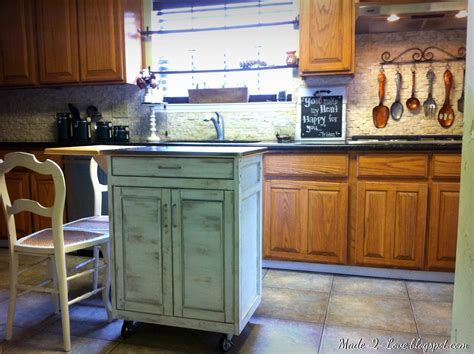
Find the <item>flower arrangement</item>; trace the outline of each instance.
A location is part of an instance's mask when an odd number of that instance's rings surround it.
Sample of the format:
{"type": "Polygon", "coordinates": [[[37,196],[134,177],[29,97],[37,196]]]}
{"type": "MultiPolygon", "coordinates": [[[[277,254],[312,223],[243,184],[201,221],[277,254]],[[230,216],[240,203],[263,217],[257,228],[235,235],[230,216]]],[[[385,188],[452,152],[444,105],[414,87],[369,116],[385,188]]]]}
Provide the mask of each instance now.
{"type": "Polygon", "coordinates": [[[159,80],[156,78],[155,74],[151,72],[149,68],[144,68],[146,69],[141,70],[139,76],[136,81],[137,85],[140,89],[145,89],[145,94],[143,98],[143,103],[163,103],[163,92],[159,84],[159,80]]]}

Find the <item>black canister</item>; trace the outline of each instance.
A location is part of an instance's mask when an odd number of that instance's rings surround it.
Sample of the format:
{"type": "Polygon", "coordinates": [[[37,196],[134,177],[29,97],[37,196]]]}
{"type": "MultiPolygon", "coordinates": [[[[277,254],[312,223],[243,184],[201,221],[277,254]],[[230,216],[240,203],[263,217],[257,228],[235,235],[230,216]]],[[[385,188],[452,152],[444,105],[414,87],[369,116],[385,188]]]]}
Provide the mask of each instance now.
{"type": "Polygon", "coordinates": [[[90,143],[91,141],[91,123],[90,118],[87,118],[87,120],[79,120],[74,122],[73,132],[74,140],[75,142],[82,143],[90,143]]]}
{"type": "Polygon", "coordinates": [[[116,125],[118,126],[113,126],[113,140],[114,142],[127,143],[129,142],[129,128],[128,126],[120,125],[116,125]]]}
{"type": "Polygon", "coordinates": [[[71,114],[69,113],[57,113],[56,115],[57,121],[56,119],[57,127],[57,139],[59,143],[66,143],[70,141],[72,137],[72,121],[71,114]]]}
{"type": "Polygon", "coordinates": [[[98,121],[100,122],[96,122],[96,141],[99,143],[108,143],[112,142],[112,137],[113,139],[112,132],[112,123],[108,121],[102,121],[104,122],[98,121]]]}

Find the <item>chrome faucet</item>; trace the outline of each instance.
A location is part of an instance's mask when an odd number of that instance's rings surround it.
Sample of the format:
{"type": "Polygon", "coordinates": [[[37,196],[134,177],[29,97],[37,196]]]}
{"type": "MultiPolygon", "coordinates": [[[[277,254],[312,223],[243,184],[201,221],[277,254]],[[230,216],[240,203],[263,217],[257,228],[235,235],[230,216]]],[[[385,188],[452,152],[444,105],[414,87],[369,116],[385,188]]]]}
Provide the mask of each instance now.
{"type": "Polygon", "coordinates": [[[205,119],[203,120],[207,122],[211,121],[214,125],[216,132],[218,141],[219,140],[224,140],[225,138],[224,124],[224,120],[222,116],[217,112],[214,112],[216,116],[209,119],[205,119]]]}

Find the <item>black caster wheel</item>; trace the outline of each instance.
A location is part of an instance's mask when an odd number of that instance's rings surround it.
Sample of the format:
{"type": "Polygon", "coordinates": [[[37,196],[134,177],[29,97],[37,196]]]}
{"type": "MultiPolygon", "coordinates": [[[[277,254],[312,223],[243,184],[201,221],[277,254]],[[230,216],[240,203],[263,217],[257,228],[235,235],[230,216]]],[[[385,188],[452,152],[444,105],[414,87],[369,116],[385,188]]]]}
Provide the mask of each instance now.
{"type": "Polygon", "coordinates": [[[228,338],[227,334],[223,334],[220,339],[219,342],[219,349],[223,352],[228,352],[231,348],[233,344],[231,340],[229,339],[228,338]]]}
{"type": "Polygon", "coordinates": [[[122,338],[126,339],[130,337],[132,334],[134,330],[134,325],[133,321],[124,321],[121,330],[121,334],[122,338]]]}

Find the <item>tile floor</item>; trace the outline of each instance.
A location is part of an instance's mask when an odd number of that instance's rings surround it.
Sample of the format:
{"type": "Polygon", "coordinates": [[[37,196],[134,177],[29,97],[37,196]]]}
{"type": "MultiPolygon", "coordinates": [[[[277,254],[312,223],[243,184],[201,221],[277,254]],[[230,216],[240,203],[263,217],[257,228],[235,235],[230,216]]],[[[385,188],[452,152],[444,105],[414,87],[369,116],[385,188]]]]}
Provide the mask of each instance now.
{"type": "MultiPolygon", "coordinates": [[[[419,353],[423,351],[396,349],[395,345],[409,342],[418,337],[424,342],[441,343],[450,338],[451,310],[453,286],[449,284],[426,283],[272,270],[264,270],[263,291],[263,300],[256,313],[239,337],[234,337],[234,346],[229,353],[365,353],[369,352],[386,353],[419,353]],[[354,344],[360,341],[366,345],[363,349],[340,350],[341,341],[354,344]],[[378,351],[372,349],[376,344],[378,351]]],[[[73,353],[218,353],[217,344],[220,335],[215,333],[144,324],[140,325],[134,334],[125,341],[120,336],[121,320],[105,323],[105,312],[98,297],[72,306],[70,311],[73,353]]],[[[62,347],[61,325],[60,316],[53,315],[49,294],[30,294],[19,298],[15,320],[14,339],[10,342],[4,341],[8,301],[8,261],[5,249],[0,249],[0,353],[49,353],[60,352],[62,347]]],[[[39,268],[32,272],[27,272],[22,281],[34,283],[45,272],[39,268]]],[[[79,291],[85,284],[78,284],[71,291],[79,291]]],[[[70,257],[69,263],[77,262],[79,257],[70,257]]],[[[22,264],[26,264],[32,260],[25,258],[22,264]]]]}

